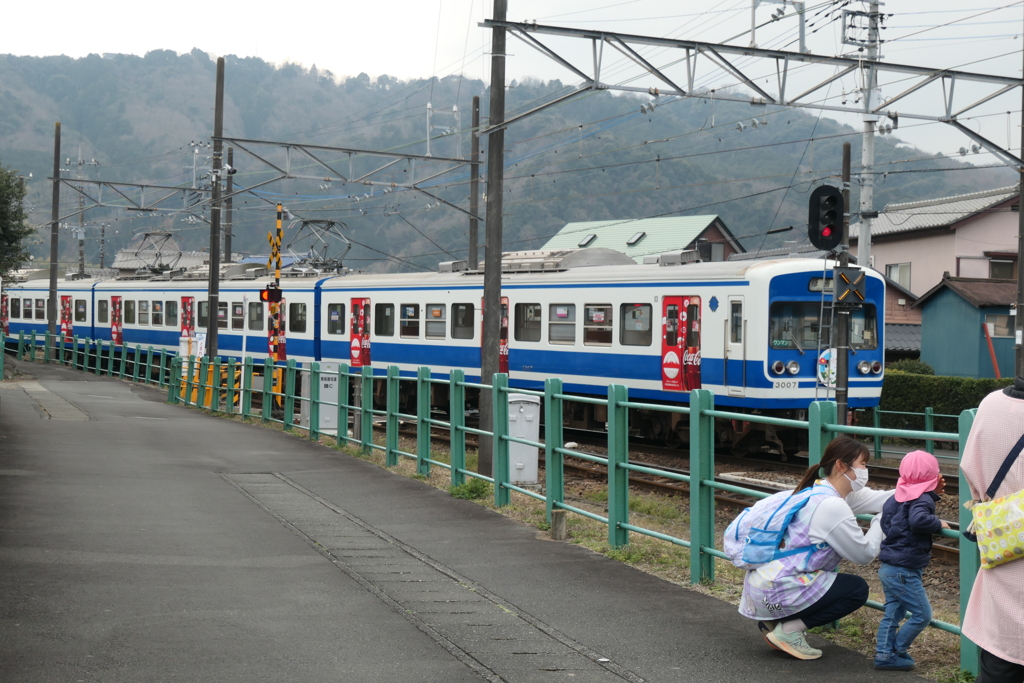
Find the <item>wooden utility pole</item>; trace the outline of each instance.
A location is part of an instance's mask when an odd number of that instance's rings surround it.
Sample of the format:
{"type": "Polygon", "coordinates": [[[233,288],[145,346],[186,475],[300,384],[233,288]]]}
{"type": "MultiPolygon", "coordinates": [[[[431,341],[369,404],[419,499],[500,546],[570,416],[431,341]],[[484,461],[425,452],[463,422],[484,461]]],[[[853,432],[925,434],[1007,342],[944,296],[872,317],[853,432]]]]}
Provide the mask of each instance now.
{"type": "Polygon", "coordinates": [[[206,347],[208,356],[212,358],[218,356],[219,298],[219,276],[221,248],[221,220],[220,211],[222,160],[222,144],[221,137],[223,132],[224,86],[224,58],[220,57],[217,61],[215,106],[214,136],[212,162],[212,176],[213,184],[211,210],[209,254],[208,321],[206,347]]]}
{"type": "MultiPolygon", "coordinates": [[[[226,179],[226,191],[227,197],[225,201],[224,249],[224,263],[232,263],[232,241],[233,219],[233,173],[228,173],[226,179]]],[[[227,166],[233,168],[233,148],[228,146],[227,155],[227,166]]]]}
{"type": "Polygon", "coordinates": [[[51,216],[50,262],[49,279],[49,293],[47,303],[47,317],[48,331],[52,339],[56,339],[57,329],[57,312],[58,308],[57,291],[59,228],[60,186],[60,162],[61,128],[60,122],[56,122],[55,127],[51,216]]]}
{"type": "Polygon", "coordinates": [[[480,124],[480,97],[475,95],[472,99],[472,115],[471,156],[472,163],[470,169],[470,213],[474,216],[469,219],[469,242],[468,265],[471,270],[475,270],[479,267],[478,250],[478,222],[477,218],[479,206],[479,161],[480,146],[478,132],[480,124]]]}
{"type": "MultiPolygon", "coordinates": [[[[503,154],[504,134],[505,84],[506,29],[498,27],[493,29],[489,116],[489,133],[487,145],[486,230],[483,332],[481,356],[481,384],[492,384],[494,374],[499,373],[501,307],[503,181],[503,154]]],[[[481,429],[490,432],[493,423],[491,394],[486,389],[480,392],[479,413],[481,429]]],[[[478,472],[487,476],[492,476],[492,441],[484,438],[480,443],[478,472]]],[[[493,21],[506,21],[507,0],[494,0],[493,21]]]]}
{"type": "MultiPolygon", "coordinates": [[[[835,306],[839,285],[838,279],[833,277],[833,319],[830,323],[833,327],[832,346],[837,354],[836,363],[837,378],[836,385],[837,419],[840,424],[846,424],[848,411],[849,353],[849,331],[850,309],[845,306],[835,306]]],[[[851,165],[851,144],[847,141],[843,146],[842,169],[843,216],[842,221],[842,240],[838,260],[839,268],[847,268],[849,264],[850,185],[851,165]]],[[[866,268],[864,264],[859,265],[866,268]]]]}

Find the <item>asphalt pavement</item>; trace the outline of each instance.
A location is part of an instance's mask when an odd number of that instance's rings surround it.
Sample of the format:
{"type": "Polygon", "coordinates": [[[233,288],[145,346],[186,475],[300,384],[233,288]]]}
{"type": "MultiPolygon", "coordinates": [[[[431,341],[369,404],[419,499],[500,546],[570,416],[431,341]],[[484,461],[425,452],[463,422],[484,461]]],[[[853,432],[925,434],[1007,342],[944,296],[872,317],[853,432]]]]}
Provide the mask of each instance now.
{"type": "Polygon", "coordinates": [[[340,452],[255,425],[246,425],[164,403],[165,391],[49,366],[19,363],[21,375],[0,384],[0,682],[283,681],[608,682],[674,681],[747,682],[922,680],[910,674],[874,672],[869,659],[811,636],[826,654],[818,661],[800,662],[767,648],[753,624],[739,615],[733,605],[650,576],[575,545],[547,540],[545,535],[472,503],[340,452]]]}

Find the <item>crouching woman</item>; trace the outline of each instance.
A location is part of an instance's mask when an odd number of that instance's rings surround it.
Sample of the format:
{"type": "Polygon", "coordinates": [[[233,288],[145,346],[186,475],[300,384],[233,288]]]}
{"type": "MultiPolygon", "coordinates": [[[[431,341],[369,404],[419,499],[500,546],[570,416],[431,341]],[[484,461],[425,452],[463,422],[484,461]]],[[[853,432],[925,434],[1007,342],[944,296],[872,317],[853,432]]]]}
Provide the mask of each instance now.
{"type": "Polygon", "coordinates": [[[894,491],[877,491],[866,488],[868,448],[852,438],[839,436],[828,445],[819,464],[809,468],[793,492],[792,497],[806,497],[806,502],[792,518],[786,528],[782,547],[791,551],[778,553],[775,559],[747,571],[739,612],[757,621],[769,646],[802,660],[818,659],[823,652],[808,645],[805,635],[807,629],[831,623],[861,608],[868,599],[868,583],[859,576],[836,572],[840,561],[846,559],[859,564],[868,564],[878,556],[883,535],[879,515],[874,518],[867,533],[858,526],[855,514],[877,514],[894,491]]]}

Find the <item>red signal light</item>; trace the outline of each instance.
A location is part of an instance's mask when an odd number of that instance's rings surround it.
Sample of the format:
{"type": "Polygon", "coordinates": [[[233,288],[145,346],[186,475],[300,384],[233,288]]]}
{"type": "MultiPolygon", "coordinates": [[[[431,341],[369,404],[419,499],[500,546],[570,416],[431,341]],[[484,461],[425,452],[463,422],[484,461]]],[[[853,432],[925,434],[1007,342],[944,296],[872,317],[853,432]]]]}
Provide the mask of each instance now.
{"type": "Polygon", "coordinates": [[[832,236],[832,230],[831,226],[824,226],[821,230],[821,236],[826,239],[832,236]]]}

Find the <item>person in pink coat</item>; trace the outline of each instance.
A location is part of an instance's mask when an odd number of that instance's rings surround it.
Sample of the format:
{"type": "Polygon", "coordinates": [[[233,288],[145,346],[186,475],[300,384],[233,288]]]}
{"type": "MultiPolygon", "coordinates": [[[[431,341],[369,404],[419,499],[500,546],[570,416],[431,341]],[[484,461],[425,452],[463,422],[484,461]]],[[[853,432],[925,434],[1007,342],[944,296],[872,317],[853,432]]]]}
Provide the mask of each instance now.
{"type": "MultiPolygon", "coordinates": [[[[981,671],[976,683],[1024,683],[1024,558],[979,571],[972,589],[962,628],[962,633],[981,648],[981,671]]],[[[973,499],[981,501],[1007,455],[1024,433],[1024,378],[1018,377],[1012,386],[988,395],[980,405],[963,454],[960,466],[969,485],[973,499]]],[[[994,496],[1005,496],[1024,489],[1024,455],[1017,459],[994,496]]]]}

